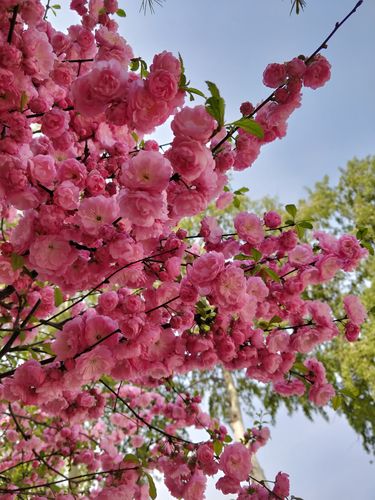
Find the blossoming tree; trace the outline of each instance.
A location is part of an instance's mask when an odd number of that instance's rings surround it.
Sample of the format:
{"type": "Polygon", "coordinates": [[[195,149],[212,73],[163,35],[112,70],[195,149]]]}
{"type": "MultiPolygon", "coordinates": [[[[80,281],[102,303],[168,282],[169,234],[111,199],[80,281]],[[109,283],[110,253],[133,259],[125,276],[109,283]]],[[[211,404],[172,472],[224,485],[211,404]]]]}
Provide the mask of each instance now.
{"type": "Polygon", "coordinates": [[[1,205],[0,308],[1,314],[0,381],[1,439],[0,498],[94,498],[143,499],[157,496],[152,471],[160,471],[172,496],[187,499],[203,498],[207,476],[222,473],[215,487],[240,499],[288,498],[289,477],[280,471],[274,482],[258,481],[252,474],[251,456],[267,441],[270,431],[259,422],[246,432],[241,441],[234,444],[225,427],[200,408],[201,395],[177,390],[173,377],[222,365],[227,371],[244,370],[249,378],[271,385],[282,396],[307,394],[314,404],[325,405],[336,395],[321,363],[307,354],[317,345],[344,333],[348,341],[356,341],[367,313],[354,295],[343,298],[343,315],[335,319],[328,304],[305,296],[307,288],[331,280],[339,270],[352,271],[368,252],[355,237],[346,234],[336,238],[318,230],[308,244],[304,233],[313,227],[308,220],[299,220],[294,205],[287,205],[288,219],[271,210],[262,217],[243,211],[234,218],[232,232],[224,234],[214,217],[203,217],[199,234],[189,234],[178,226],[183,218],[200,214],[213,199],[222,208],[232,199],[227,187],[229,170],[244,170],[256,160],[262,146],[286,134],[287,118],[300,106],[302,86],[317,89],[329,80],[331,66],[320,52],[339,27],[357,10],[360,1],[311,56],[266,66],[263,83],[273,89],[271,95],[257,106],[243,102],[240,119],[232,123],[225,123],[225,104],[216,85],[207,81],[209,96],[189,85],[181,59],[166,51],[154,56],[150,69],[118,33],[114,15],[125,15],[114,0],[73,0],[70,7],[81,16],[81,24],[70,27],[67,34],[56,31],[46,18],[58,5],[43,6],[39,0],[4,0],[0,7],[0,185],[1,205]],[[165,151],[153,140],[144,138],[172,116],[173,139],[165,151]],[[192,443],[185,429],[191,426],[202,430],[206,438],[192,443]],[[204,105],[184,106],[186,96],[202,98],[204,105]]]}

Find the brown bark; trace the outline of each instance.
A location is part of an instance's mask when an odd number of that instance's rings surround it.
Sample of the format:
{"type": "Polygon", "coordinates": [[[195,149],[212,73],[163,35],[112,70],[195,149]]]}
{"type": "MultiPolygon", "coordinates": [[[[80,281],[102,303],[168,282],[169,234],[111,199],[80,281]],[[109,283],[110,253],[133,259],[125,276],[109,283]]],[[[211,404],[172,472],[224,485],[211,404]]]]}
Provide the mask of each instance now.
{"type": "MultiPolygon", "coordinates": [[[[239,441],[244,435],[245,431],[241,409],[240,403],[237,390],[235,386],[233,377],[231,371],[223,370],[224,381],[227,389],[227,393],[230,405],[229,423],[233,432],[236,441],[239,441]]],[[[252,454],[252,464],[253,466],[251,474],[256,480],[261,481],[266,479],[262,468],[255,454],[252,454]]]]}

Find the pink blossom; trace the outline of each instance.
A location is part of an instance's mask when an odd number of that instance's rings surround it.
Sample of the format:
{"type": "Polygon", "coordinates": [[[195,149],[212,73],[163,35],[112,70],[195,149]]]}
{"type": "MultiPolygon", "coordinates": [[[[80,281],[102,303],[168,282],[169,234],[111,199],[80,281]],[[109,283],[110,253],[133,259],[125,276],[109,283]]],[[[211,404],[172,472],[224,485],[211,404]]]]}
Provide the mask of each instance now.
{"type": "Polygon", "coordinates": [[[166,188],[172,175],[172,168],[169,161],[162,155],[158,152],[154,151],[141,151],[127,163],[123,166],[121,180],[125,187],[134,190],[138,189],[147,191],[160,192],[166,188]]]}
{"type": "Polygon", "coordinates": [[[319,277],[320,281],[327,281],[333,278],[340,268],[339,260],[336,256],[332,255],[326,255],[317,259],[316,267],[319,272],[319,277]]]}
{"type": "Polygon", "coordinates": [[[96,315],[92,317],[87,319],[85,327],[84,336],[86,342],[88,346],[94,345],[97,342],[107,337],[111,340],[115,338],[115,333],[118,329],[116,322],[107,316],[96,315]]]}
{"type": "Polygon", "coordinates": [[[156,219],[166,220],[167,216],[167,208],[165,192],[161,194],[138,190],[132,191],[126,189],[121,191],[118,201],[120,215],[131,221],[132,223],[142,227],[151,227],[154,223],[156,219]]]}
{"type": "Polygon", "coordinates": [[[266,226],[271,229],[274,229],[280,226],[282,221],[281,217],[277,212],[273,211],[268,211],[270,212],[265,213],[263,218],[266,226]]]}
{"type": "Polygon", "coordinates": [[[357,239],[352,235],[343,235],[338,241],[338,248],[337,255],[343,262],[342,268],[347,271],[352,271],[361,259],[367,255],[367,250],[363,249],[360,245],[357,239]]]}
{"type": "Polygon", "coordinates": [[[286,66],[283,64],[273,63],[268,65],[264,71],[263,76],[263,83],[268,87],[275,88],[282,84],[285,80],[287,75],[286,66]]]}
{"type": "Polygon", "coordinates": [[[288,351],[290,338],[288,333],[286,331],[278,330],[274,330],[267,336],[267,345],[269,352],[274,353],[279,352],[283,352],[288,351]]]}
{"type": "Polygon", "coordinates": [[[240,107],[240,111],[244,116],[248,116],[252,114],[255,108],[254,108],[253,104],[248,101],[246,101],[242,103],[240,107]]]}
{"type": "Polygon", "coordinates": [[[306,65],[303,59],[297,57],[288,62],[287,63],[286,67],[288,75],[289,76],[293,78],[302,78],[306,70],[306,65]]]}
{"type": "Polygon", "coordinates": [[[216,279],[213,286],[213,292],[215,301],[219,306],[225,310],[228,310],[232,312],[238,311],[242,309],[246,302],[246,281],[243,270],[230,264],[224,271],[222,271],[216,279]]]}
{"type": "Polygon", "coordinates": [[[274,494],[280,498],[284,498],[289,496],[290,492],[289,481],[289,475],[285,473],[279,472],[276,476],[275,480],[275,484],[273,490],[272,490],[274,494]]]}
{"type": "Polygon", "coordinates": [[[112,258],[116,259],[121,259],[121,261],[126,263],[133,262],[142,258],[144,255],[143,247],[140,243],[136,243],[134,239],[129,236],[122,234],[110,242],[109,247],[109,251],[112,258]]]}
{"type": "Polygon", "coordinates": [[[18,270],[14,270],[12,266],[10,261],[0,256],[0,282],[6,284],[12,284],[18,277],[20,273],[20,271],[18,270]]]}
{"type": "Polygon", "coordinates": [[[106,103],[98,99],[97,98],[94,89],[93,89],[89,78],[89,74],[86,74],[73,81],[71,88],[72,97],[74,104],[75,110],[82,114],[83,116],[88,117],[93,117],[100,114],[104,112],[106,108],[106,103]]]}
{"type": "Polygon", "coordinates": [[[196,469],[192,475],[190,479],[185,488],[183,496],[184,500],[195,500],[199,499],[204,498],[204,493],[206,486],[207,478],[200,469],[196,469]]]}
{"type": "Polygon", "coordinates": [[[294,230],[290,230],[282,233],[279,237],[279,243],[282,251],[289,251],[289,252],[294,249],[297,244],[298,239],[297,235],[294,230]]]}
{"type": "Polygon", "coordinates": [[[344,307],[349,320],[354,325],[358,326],[365,322],[367,317],[367,313],[365,308],[358,297],[353,295],[347,295],[343,300],[344,307]]]}
{"type": "Polygon", "coordinates": [[[106,104],[122,95],[125,89],[125,85],[127,81],[127,70],[115,59],[111,60],[101,61],[96,61],[92,69],[88,76],[90,88],[96,99],[106,104]]]}
{"type": "Polygon", "coordinates": [[[214,162],[211,151],[199,142],[181,136],[174,139],[171,149],[167,151],[167,156],[170,161],[175,172],[180,174],[189,182],[193,181],[199,177],[205,170],[212,171],[214,167],[214,162]]]}
{"type": "Polygon", "coordinates": [[[213,251],[205,254],[196,259],[193,264],[188,270],[188,277],[192,284],[198,287],[209,287],[212,283],[215,278],[224,270],[225,261],[223,255],[220,253],[213,251]]]}
{"type": "Polygon", "coordinates": [[[332,397],[335,396],[335,391],[332,385],[327,383],[321,385],[315,384],[311,387],[309,394],[309,400],[319,406],[323,406],[327,404],[332,397]]]}
{"type": "Polygon", "coordinates": [[[319,54],[314,57],[314,60],[307,65],[306,70],[304,74],[303,79],[304,86],[316,89],[322,86],[329,80],[331,75],[330,71],[331,65],[324,56],[319,54]]]}
{"type": "Polygon", "coordinates": [[[259,139],[254,136],[244,133],[240,132],[236,140],[236,155],[234,161],[234,169],[241,171],[252,165],[257,158],[260,152],[261,143],[260,143],[259,139]]]}
{"type": "Polygon", "coordinates": [[[150,68],[151,72],[153,72],[161,69],[169,72],[173,74],[176,80],[178,81],[180,76],[181,70],[181,65],[179,60],[169,52],[165,51],[161,53],[154,56],[152,64],[150,68]]]}
{"type": "Polygon", "coordinates": [[[101,375],[106,374],[110,372],[114,364],[113,356],[109,348],[103,345],[99,345],[92,350],[78,357],[75,370],[80,379],[85,383],[99,379],[101,375]]]}
{"type": "Polygon", "coordinates": [[[71,181],[72,183],[80,188],[84,187],[87,174],[85,166],[74,158],[70,158],[63,161],[58,165],[58,171],[57,175],[60,182],[67,181],[71,181]]]}
{"type": "Polygon", "coordinates": [[[222,192],[216,201],[216,208],[220,209],[218,210],[223,210],[229,206],[232,202],[234,197],[233,193],[229,192],[222,192]]]}
{"type": "Polygon", "coordinates": [[[65,360],[74,357],[79,351],[80,347],[82,343],[83,329],[83,322],[81,317],[77,317],[65,324],[62,331],[57,334],[56,338],[52,344],[53,353],[55,352],[58,360],[65,360]]]}
{"type": "Polygon", "coordinates": [[[196,302],[197,301],[199,296],[198,292],[196,288],[187,278],[183,278],[181,281],[180,286],[180,296],[182,301],[188,304],[192,304],[196,302]]]}
{"type": "Polygon", "coordinates": [[[201,465],[211,464],[214,460],[214,452],[212,447],[208,444],[202,444],[198,447],[197,452],[197,458],[201,465]]]}
{"type": "Polygon", "coordinates": [[[56,189],[54,192],[54,202],[59,206],[65,210],[74,210],[78,208],[79,204],[79,196],[80,192],[79,188],[69,181],[63,181],[56,189]]]}
{"type": "Polygon", "coordinates": [[[237,493],[240,489],[241,488],[240,481],[232,477],[228,476],[226,476],[219,478],[219,479],[216,483],[215,487],[219,490],[225,495],[232,493],[237,493]]]}
{"type": "Polygon", "coordinates": [[[239,481],[243,481],[247,479],[252,467],[251,460],[251,452],[247,447],[240,443],[234,443],[226,446],[220,457],[219,467],[225,474],[225,475],[234,480],[239,481]]]}
{"type": "Polygon", "coordinates": [[[69,243],[63,238],[57,235],[48,235],[44,236],[37,236],[30,247],[29,261],[33,268],[42,274],[58,272],[60,274],[64,273],[68,266],[72,264],[76,257],[76,252],[69,243]]]}
{"type": "Polygon", "coordinates": [[[61,110],[57,108],[53,108],[52,110],[48,112],[43,116],[42,121],[41,131],[50,138],[56,138],[62,135],[68,127],[69,121],[69,117],[68,113],[61,110]]]}
{"type": "Polygon", "coordinates": [[[156,70],[151,72],[146,81],[146,86],[151,95],[156,99],[160,99],[166,101],[170,101],[175,97],[178,90],[178,83],[174,75],[170,72],[162,69],[156,70]]]}
{"type": "Polygon", "coordinates": [[[107,313],[115,309],[119,301],[118,295],[117,292],[113,291],[109,291],[109,292],[102,293],[99,297],[99,298],[98,302],[102,310],[106,313],[107,313]]]}
{"type": "Polygon", "coordinates": [[[240,239],[241,239],[249,243],[250,245],[255,246],[259,245],[264,239],[264,231],[261,220],[255,214],[251,214],[247,212],[242,212],[235,216],[234,222],[234,226],[240,239]]]}
{"type": "Polygon", "coordinates": [[[155,127],[162,124],[166,120],[170,113],[169,102],[155,99],[144,86],[142,82],[134,82],[129,89],[128,113],[131,126],[133,127],[141,133],[151,133],[155,127]]]}
{"type": "Polygon", "coordinates": [[[303,266],[309,264],[315,260],[313,252],[311,246],[307,244],[300,244],[295,247],[289,254],[289,261],[292,266],[297,267],[303,266]]]}
{"type": "Polygon", "coordinates": [[[286,397],[295,396],[302,396],[305,392],[306,389],[304,384],[301,380],[297,379],[292,379],[290,380],[286,380],[274,383],[274,390],[279,394],[286,397]]]}
{"type": "Polygon", "coordinates": [[[53,183],[55,179],[56,175],[56,171],[54,159],[48,155],[37,155],[33,157],[30,163],[30,170],[33,177],[36,181],[41,183],[44,186],[48,188],[53,187],[53,183]]]}
{"type": "Polygon", "coordinates": [[[82,226],[89,234],[97,234],[100,227],[106,224],[110,224],[116,220],[119,214],[119,207],[115,198],[108,198],[102,195],[90,198],[85,198],[81,203],[78,212],[82,226]]]}
{"type": "Polygon", "coordinates": [[[211,243],[215,245],[220,243],[223,233],[222,229],[218,224],[216,218],[209,216],[207,216],[202,219],[201,224],[200,235],[203,236],[205,241],[211,243]]]}
{"type": "Polygon", "coordinates": [[[28,62],[31,70],[31,67],[35,78],[42,80],[47,79],[53,67],[56,56],[53,51],[46,34],[33,28],[29,28],[28,30],[24,31],[22,35],[23,49],[28,58],[24,60],[24,63],[28,62]]]}
{"type": "Polygon", "coordinates": [[[94,196],[97,196],[104,193],[106,186],[106,182],[105,180],[98,170],[94,169],[92,170],[91,170],[86,179],[86,186],[90,194],[94,196]]]}
{"type": "Polygon", "coordinates": [[[346,338],[349,342],[353,342],[357,340],[359,336],[360,332],[360,327],[350,322],[347,322],[345,326],[345,336],[346,338]]]}
{"type": "Polygon", "coordinates": [[[261,278],[257,276],[250,276],[247,280],[247,293],[256,299],[257,302],[262,302],[269,294],[269,289],[261,278]]]}
{"type": "Polygon", "coordinates": [[[205,144],[210,138],[216,126],[216,122],[206,110],[205,106],[201,105],[193,108],[185,107],[175,115],[174,119],[171,124],[171,128],[176,136],[182,136],[205,144]]]}

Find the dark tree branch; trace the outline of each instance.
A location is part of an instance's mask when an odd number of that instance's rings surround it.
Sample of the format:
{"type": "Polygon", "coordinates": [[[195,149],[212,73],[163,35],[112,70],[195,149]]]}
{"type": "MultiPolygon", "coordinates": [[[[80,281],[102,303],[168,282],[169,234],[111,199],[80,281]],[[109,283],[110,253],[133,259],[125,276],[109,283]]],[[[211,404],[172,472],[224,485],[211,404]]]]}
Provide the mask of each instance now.
{"type": "Polygon", "coordinates": [[[10,26],[7,39],[8,44],[10,44],[12,43],[12,39],[16,23],[16,20],[19,8],[19,5],[16,5],[13,9],[12,18],[11,16],[10,22],[10,26]]]}

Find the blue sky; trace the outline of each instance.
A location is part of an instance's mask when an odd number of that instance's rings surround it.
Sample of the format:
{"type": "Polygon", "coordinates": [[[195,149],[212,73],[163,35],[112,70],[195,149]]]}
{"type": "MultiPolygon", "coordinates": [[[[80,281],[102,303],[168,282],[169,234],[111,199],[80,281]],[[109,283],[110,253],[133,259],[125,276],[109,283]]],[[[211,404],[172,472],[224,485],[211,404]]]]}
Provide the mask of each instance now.
{"type": "MultiPolygon", "coordinates": [[[[289,16],[290,0],[167,0],[163,7],[155,9],[157,14],[144,16],[138,12],[140,0],[132,0],[128,5],[121,0],[119,5],[127,11],[127,18],[119,20],[121,33],[134,49],[134,53],[150,62],[155,53],[165,50],[183,54],[188,79],[194,87],[205,89],[205,79],[217,83],[227,104],[226,118],[228,122],[239,117],[239,105],[246,100],[258,103],[269,94],[262,84],[262,73],[267,63],[284,61],[300,54],[309,55],[355,4],[355,0],[307,0],[307,6],[303,14],[289,16]]],[[[283,203],[293,203],[304,196],[304,186],[311,187],[327,173],[334,182],[338,177],[340,168],[355,156],[361,158],[374,153],[375,81],[374,49],[375,45],[375,1],[365,0],[361,8],[336,34],[325,53],[332,65],[332,79],[325,87],[316,91],[305,89],[302,106],[290,119],[287,137],[264,147],[261,155],[250,169],[233,177],[234,187],[248,186],[250,197],[259,198],[265,195],[278,196],[283,203]]],[[[334,415],[329,424],[319,418],[313,425],[300,414],[290,418],[282,411],[269,443],[258,455],[267,475],[271,479],[280,469],[291,474],[292,493],[306,500],[375,500],[375,467],[362,449],[358,438],[344,420],[334,415]]],[[[64,6],[56,21],[61,28],[75,21],[67,16],[64,6]]],[[[165,127],[156,137],[167,143],[171,136],[165,127]]],[[[206,498],[213,499],[225,498],[211,488],[206,498]]],[[[158,498],[170,498],[164,489],[158,498]]]]}

